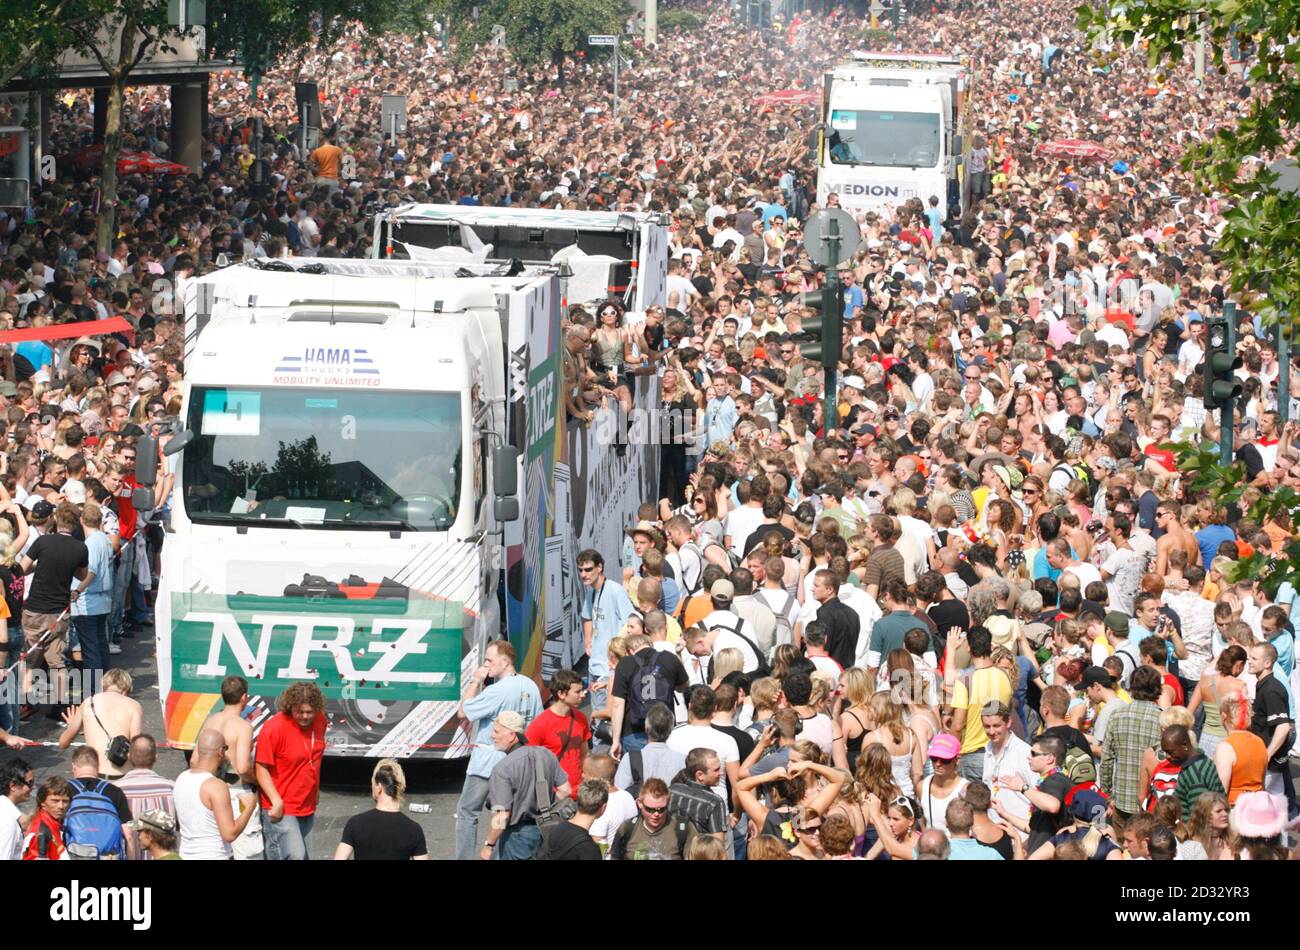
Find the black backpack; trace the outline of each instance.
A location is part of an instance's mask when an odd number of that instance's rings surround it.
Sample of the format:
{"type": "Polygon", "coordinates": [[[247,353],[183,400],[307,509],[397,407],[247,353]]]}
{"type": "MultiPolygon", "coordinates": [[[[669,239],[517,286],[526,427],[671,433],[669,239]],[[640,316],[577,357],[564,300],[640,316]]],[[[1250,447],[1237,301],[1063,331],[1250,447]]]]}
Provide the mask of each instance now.
{"type": "Polygon", "coordinates": [[[650,648],[651,655],[648,660],[632,657],[639,664],[629,685],[626,716],[627,721],[644,723],[649,708],[656,703],[664,703],[670,710],[674,708],[674,684],[668,680],[668,676],[659,662],[661,655],[660,651],[650,648]]]}
{"type": "MultiPolygon", "coordinates": [[[[752,680],[771,676],[771,670],[764,655],[755,642],[739,631],[744,623],[744,618],[740,618],[734,628],[720,625],[707,629],[711,632],[717,629],[729,630],[745,642],[750,647],[757,659],[758,663],[757,668],[750,675],[752,680]]],[[[713,675],[713,660],[711,656],[707,673],[711,680],[713,675]]]]}

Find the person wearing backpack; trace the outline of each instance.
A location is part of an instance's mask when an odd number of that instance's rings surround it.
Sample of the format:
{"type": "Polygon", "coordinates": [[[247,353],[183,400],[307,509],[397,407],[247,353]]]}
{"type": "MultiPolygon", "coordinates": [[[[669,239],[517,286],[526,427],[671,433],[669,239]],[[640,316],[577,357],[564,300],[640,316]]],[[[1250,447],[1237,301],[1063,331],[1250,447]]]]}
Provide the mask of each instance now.
{"type": "MultiPolygon", "coordinates": [[[[696,636],[694,645],[688,641],[687,646],[695,656],[713,656],[722,650],[731,647],[738,649],[744,658],[743,672],[761,677],[768,674],[768,664],[756,641],[757,634],[752,624],[731,610],[735,594],[735,588],[731,580],[723,579],[715,582],[709,590],[713,610],[701,620],[699,627],[705,632],[703,637],[696,636]],[[697,647],[702,643],[708,647],[703,653],[697,647]]],[[[684,639],[691,640],[689,631],[684,639]]]]}
{"type": "Polygon", "coordinates": [[[479,853],[480,859],[514,860],[531,860],[543,843],[543,825],[568,818],[559,811],[572,797],[573,789],[557,757],[548,749],[527,744],[524,717],[515,710],[503,710],[494,720],[492,734],[494,747],[506,755],[494,767],[489,778],[487,802],[493,814],[486,841],[479,853]]]}
{"type": "Polygon", "coordinates": [[[669,814],[670,791],[666,782],[658,778],[647,778],[638,797],[639,816],[628,821],[615,833],[609,852],[610,860],[683,860],[687,848],[697,834],[690,820],[669,814]]]}
{"type": "Polygon", "coordinates": [[[134,836],[130,832],[130,824],[133,819],[129,802],[124,792],[115,785],[101,778],[99,754],[92,746],[80,746],[72,753],[70,785],[72,796],[64,822],[64,844],[71,852],[74,846],[94,849],[101,860],[134,858],[134,836]]]}
{"type": "Polygon", "coordinates": [[[673,711],[663,704],[655,703],[647,709],[645,725],[647,740],[645,747],[638,751],[625,750],[613,780],[615,787],[625,790],[635,797],[639,794],[644,782],[652,778],[662,779],[667,784],[685,766],[685,754],[668,746],[667,742],[675,727],[675,717],[673,711]]]}
{"type": "Polygon", "coordinates": [[[800,607],[796,596],[788,591],[783,585],[784,559],[780,557],[767,558],[764,568],[764,578],[762,586],[755,594],[755,598],[760,600],[770,608],[774,616],[774,646],[795,643],[794,635],[795,625],[799,621],[800,607]]]}
{"type": "Polygon", "coordinates": [[[610,698],[612,741],[611,754],[618,759],[625,752],[640,751],[647,745],[646,718],[650,707],[659,702],[672,709],[675,692],[685,693],[689,685],[689,678],[683,665],[673,652],[656,649],[650,638],[643,635],[628,637],[629,655],[622,658],[615,668],[610,698]]]}

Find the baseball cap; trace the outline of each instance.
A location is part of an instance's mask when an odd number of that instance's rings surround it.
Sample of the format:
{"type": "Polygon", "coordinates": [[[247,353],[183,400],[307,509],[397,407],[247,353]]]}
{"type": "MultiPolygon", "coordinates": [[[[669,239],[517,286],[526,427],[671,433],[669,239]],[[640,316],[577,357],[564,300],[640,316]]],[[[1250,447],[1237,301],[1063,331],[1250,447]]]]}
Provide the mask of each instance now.
{"type": "Polygon", "coordinates": [[[865,383],[861,377],[856,375],[849,375],[844,378],[841,385],[845,387],[850,387],[861,391],[865,391],[865,383]]]}
{"type": "Polygon", "coordinates": [[[175,834],[177,827],[176,819],[165,811],[158,809],[152,809],[144,812],[137,818],[129,823],[129,827],[135,831],[148,830],[157,830],[169,834],[175,834]]]}
{"type": "Polygon", "coordinates": [[[63,492],[68,501],[74,504],[84,504],[86,500],[86,491],[83,482],[69,479],[63,487],[63,492]]]}
{"type": "Polygon", "coordinates": [[[123,374],[119,372],[115,372],[110,374],[106,382],[106,387],[110,389],[119,385],[129,385],[129,382],[123,374]]]}
{"type": "Polygon", "coordinates": [[[1092,685],[1102,685],[1108,688],[1112,688],[1114,684],[1114,678],[1107,670],[1099,666],[1089,666],[1084,671],[1081,685],[1085,688],[1092,685]]]}
{"type": "Polygon", "coordinates": [[[523,716],[518,711],[506,709],[499,713],[494,721],[511,732],[522,734],[525,728],[525,724],[523,716]]]}
{"type": "Polygon", "coordinates": [[[1107,809],[1107,800],[1099,793],[1090,789],[1081,789],[1073,794],[1069,805],[1070,813],[1077,819],[1087,822],[1091,822],[1105,813],[1107,809]]]}
{"type": "Polygon", "coordinates": [[[54,506],[49,502],[43,498],[39,498],[30,506],[29,510],[32,518],[36,520],[43,520],[51,516],[54,512],[54,506]]]}
{"type": "Polygon", "coordinates": [[[731,581],[724,579],[720,579],[714,583],[710,589],[710,594],[712,598],[719,600],[731,601],[734,597],[734,586],[731,581]]]}
{"type": "Polygon", "coordinates": [[[1130,619],[1128,615],[1124,613],[1116,611],[1110,611],[1105,615],[1104,620],[1105,625],[1114,632],[1127,634],[1130,627],[1130,619]]]}
{"type": "Polygon", "coordinates": [[[935,736],[930,743],[928,749],[928,757],[944,760],[951,760],[959,757],[961,749],[961,742],[954,735],[942,733],[935,736]]]}

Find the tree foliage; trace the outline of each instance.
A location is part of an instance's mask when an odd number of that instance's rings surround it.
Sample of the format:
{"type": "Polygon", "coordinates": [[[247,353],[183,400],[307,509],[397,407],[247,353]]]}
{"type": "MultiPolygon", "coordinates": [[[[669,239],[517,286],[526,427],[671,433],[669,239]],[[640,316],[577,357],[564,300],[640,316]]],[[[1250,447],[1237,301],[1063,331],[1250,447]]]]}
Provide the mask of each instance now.
{"type": "Polygon", "coordinates": [[[565,58],[585,48],[587,36],[593,34],[621,34],[631,10],[623,0],[446,0],[447,10],[451,17],[453,34],[459,42],[458,54],[463,58],[471,54],[474,47],[491,42],[497,25],[504,27],[504,41],[515,62],[525,69],[547,64],[561,65],[565,58]],[[476,7],[478,18],[472,16],[476,7]]]}
{"type": "Polygon", "coordinates": [[[1223,194],[1232,206],[1217,247],[1232,272],[1232,289],[1268,323],[1300,310],[1300,195],[1273,187],[1275,177],[1265,167],[1274,160],[1297,157],[1296,129],[1300,122],[1300,46],[1291,39],[1300,32],[1300,3],[1295,0],[1140,0],[1108,18],[1100,8],[1079,7],[1078,23],[1096,39],[1107,29],[1113,42],[1121,47],[1144,41],[1151,68],[1168,68],[1185,63],[1203,29],[1211,68],[1228,74],[1230,49],[1244,45],[1258,52],[1249,58],[1239,95],[1244,111],[1234,126],[1219,128],[1208,140],[1188,150],[1183,162],[1206,191],[1223,194]]]}

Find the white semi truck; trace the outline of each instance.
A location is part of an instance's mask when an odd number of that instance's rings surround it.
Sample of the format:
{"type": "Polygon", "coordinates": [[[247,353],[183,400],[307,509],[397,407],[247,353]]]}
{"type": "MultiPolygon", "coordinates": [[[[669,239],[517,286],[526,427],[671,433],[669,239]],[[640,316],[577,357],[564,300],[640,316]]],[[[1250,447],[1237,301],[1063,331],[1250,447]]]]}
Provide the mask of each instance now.
{"type": "Polygon", "coordinates": [[[666,303],[666,272],[669,249],[667,215],[645,212],[596,212],[457,205],[410,204],[376,216],[372,256],[382,259],[408,259],[452,263],[520,261],[525,264],[568,264],[560,289],[568,303],[590,303],[609,298],[620,298],[628,310],[640,312],[666,303]]]}
{"type": "Polygon", "coordinates": [[[852,60],[841,64],[825,75],[817,149],[817,198],[824,205],[830,192],[838,193],[841,206],[852,211],[898,207],[911,198],[918,198],[927,206],[934,195],[945,218],[950,211],[964,208],[970,197],[963,164],[970,147],[971,71],[965,62],[940,55],[918,54],[855,53],[852,60]]]}
{"type": "MultiPolygon", "coordinates": [[[[480,275],[500,269],[398,261],[316,260],[265,261],[228,267],[198,279],[187,292],[187,377],[180,451],[168,457],[177,477],[156,610],[159,683],[169,741],[192,744],[205,717],[220,707],[220,682],[231,673],[248,679],[256,727],[275,711],[277,695],[292,681],[315,681],[327,698],[330,755],[458,757],[469,751],[454,712],[489,640],[509,635],[527,675],[543,677],[582,655],[575,552],[590,545],[615,555],[639,502],[655,494],[658,448],[596,444],[592,429],[566,426],[562,392],[559,278],[554,267],[528,268],[510,277],[480,275]]],[[[650,406],[655,387],[645,386],[638,401],[650,406]]]]}

